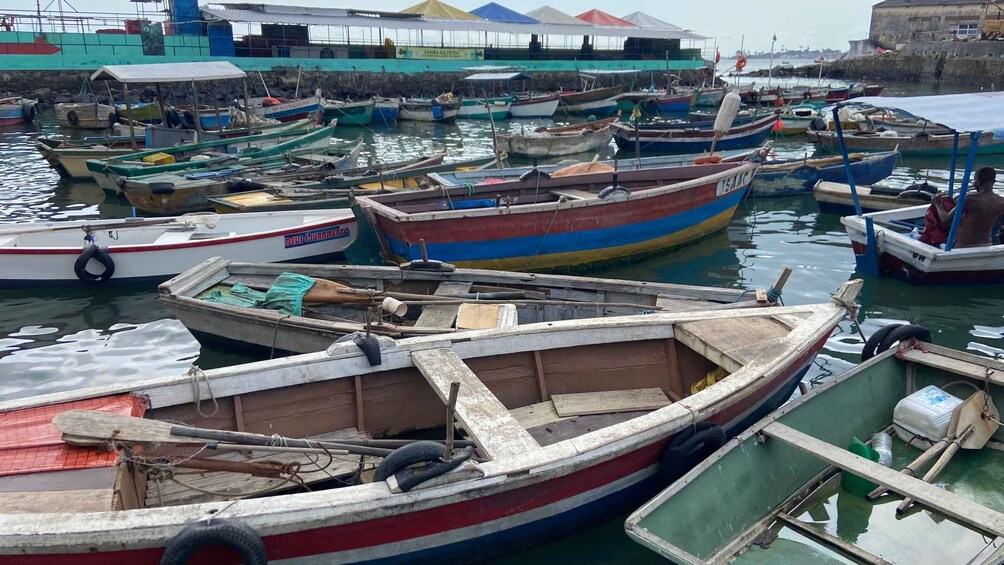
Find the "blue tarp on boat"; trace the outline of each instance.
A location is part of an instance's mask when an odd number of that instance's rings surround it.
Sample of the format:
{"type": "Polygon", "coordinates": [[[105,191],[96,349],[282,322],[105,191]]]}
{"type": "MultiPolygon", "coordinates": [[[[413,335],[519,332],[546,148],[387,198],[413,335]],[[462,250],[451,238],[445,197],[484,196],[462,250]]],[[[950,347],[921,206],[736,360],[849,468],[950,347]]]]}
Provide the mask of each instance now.
{"type": "Polygon", "coordinates": [[[494,2],[491,2],[478,8],[469,11],[469,13],[489,21],[498,22],[517,23],[536,24],[541,22],[533,18],[519,13],[494,2]]]}

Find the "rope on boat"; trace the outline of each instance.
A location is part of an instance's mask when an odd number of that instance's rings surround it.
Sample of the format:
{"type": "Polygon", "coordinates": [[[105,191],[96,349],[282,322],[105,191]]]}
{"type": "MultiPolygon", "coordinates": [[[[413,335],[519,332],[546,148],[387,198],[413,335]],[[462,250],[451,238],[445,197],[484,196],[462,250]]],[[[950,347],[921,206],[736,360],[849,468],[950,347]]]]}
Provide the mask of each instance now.
{"type": "Polygon", "coordinates": [[[209,418],[215,416],[218,412],[219,408],[219,404],[211,387],[210,380],[203,370],[193,363],[188,372],[193,390],[193,395],[197,410],[200,416],[204,418],[209,418]],[[213,411],[208,414],[204,413],[201,407],[201,388],[199,385],[200,378],[204,381],[209,394],[209,397],[214,406],[213,411]]]}
{"type": "Polygon", "coordinates": [[[276,319],[274,329],[272,341],[270,349],[269,360],[273,359],[277,340],[277,336],[280,324],[283,320],[288,318],[292,315],[286,314],[276,319]]]}
{"type": "Polygon", "coordinates": [[[867,340],[864,335],[860,324],[857,319],[860,306],[859,304],[853,302],[849,302],[840,297],[835,295],[831,295],[831,299],[845,309],[848,317],[855,327],[864,344],[867,340]]]}

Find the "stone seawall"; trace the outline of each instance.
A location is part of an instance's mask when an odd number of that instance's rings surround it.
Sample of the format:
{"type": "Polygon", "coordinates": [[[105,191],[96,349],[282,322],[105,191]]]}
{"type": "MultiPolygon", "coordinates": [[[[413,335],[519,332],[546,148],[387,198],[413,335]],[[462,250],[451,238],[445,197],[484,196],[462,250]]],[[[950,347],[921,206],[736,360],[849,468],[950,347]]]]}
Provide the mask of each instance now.
{"type": "MultiPolygon", "coordinates": [[[[433,96],[451,91],[460,96],[480,95],[484,87],[492,95],[492,84],[476,85],[474,93],[462,79],[470,73],[432,72],[413,74],[361,72],[329,72],[304,70],[299,75],[299,92],[301,96],[320,88],[326,98],[359,100],[378,95],[391,97],[410,96],[433,96]]],[[[37,99],[44,108],[56,103],[74,101],[90,101],[89,97],[77,96],[91,72],[41,71],[0,71],[0,93],[37,99]]],[[[268,94],[274,97],[293,97],[297,88],[298,72],[296,68],[284,68],[263,72],[259,78],[259,72],[249,72],[247,79],[253,96],[265,96],[264,82],[268,88],[268,94]]],[[[573,90],[580,87],[576,72],[534,72],[533,77],[533,90],[541,91],[573,90]]],[[[203,83],[200,87],[200,103],[210,103],[212,99],[225,100],[241,97],[240,87],[235,80],[227,83],[203,83]]],[[[152,101],[157,91],[151,86],[138,86],[130,89],[130,98],[134,101],[152,101]]],[[[185,85],[171,85],[163,90],[168,102],[173,98],[185,102],[185,85]]],[[[109,89],[102,82],[90,85],[98,102],[107,103],[109,89]]],[[[673,71],[686,82],[697,83],[702,75],[700,71],[673,71]]],[[[123,88],[120,84],[110,83],[110,90],[117,103],[122,101],[123,88]]],[[[639,86],[648,86],[648,73],[638,75],[639,86]]],[[[664,77],[656,76],[658,86],[665,86],[664,77]]]]}
{"type": "MultiPolygon", "coordinates": [[[[836,61],[823,70],[829,78],[876,82],[891,81],[897,82],[938,83],[965,85],[988,90],[999,90],[1004,88],[1004,57],[959,57],[942,53],[925,55],[887,54],[836,61]]],[[[815,76],[819,68],[815,66],[805,71],[807,75],[815,76]]]]}

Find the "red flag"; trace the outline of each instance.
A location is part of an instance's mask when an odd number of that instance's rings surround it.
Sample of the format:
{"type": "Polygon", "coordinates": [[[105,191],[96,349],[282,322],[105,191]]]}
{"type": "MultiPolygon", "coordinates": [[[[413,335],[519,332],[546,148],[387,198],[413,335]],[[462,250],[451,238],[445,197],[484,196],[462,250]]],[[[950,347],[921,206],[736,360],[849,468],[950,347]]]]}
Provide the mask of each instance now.
{"type": "Polygon", "coordinates": [[[720,52],[717,48],[716,50],[715,61],[716,64],[720,62],[721,58],[720,52]]]}

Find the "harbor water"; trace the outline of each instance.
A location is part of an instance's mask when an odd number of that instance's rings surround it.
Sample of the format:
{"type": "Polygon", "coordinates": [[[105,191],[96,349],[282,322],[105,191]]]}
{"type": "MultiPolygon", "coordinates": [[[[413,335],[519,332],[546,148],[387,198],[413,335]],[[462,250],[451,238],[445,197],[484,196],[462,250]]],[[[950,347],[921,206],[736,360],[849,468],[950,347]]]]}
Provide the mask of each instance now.
{"type": "MultiPolygon", "coordinates": [[[[248,357],[201,346],[159,303],[153,286],[98,286],[70,289],[0,289],[0,400],[182,373],[193,363],[204,369],[251,361],[248,357]]],[[[604,267],[585,273],[598,276],[748,289],[769,287],[785,265],[794,269],[781,298],[787,304],[823,302],[844,282],[857,276],[850,242],[837,216],[820,213],[811,195],[780,199],[746,198],[726,231],[656,257],[604,267]]],[[[859,318],[865,336],[889,323],[909,321],[929,327],[937,344],[985,355],[1004,354],[1004,297],[999,286],[922,288],[887,279],[866,277],[859,318]]],[[[1,223],[124,217],[133,213],[124,198],[104,194],[94,182],[60,180],[33,147],[36,136],[58,133],[53,113],[42,113],[35,124],[0,129],[0,219],[1,223]]],[[[394,127],[340,128],[337,136],[348,141],[362,135],[366,149],[361,160],[394,161],[446,149],[451,160],[488,155],[492,152],[491,125],[484,122],[464,121],[444,125],[404,123],[394,127]]],[[[628,540],[622,529],[624,516],[611,516],[609,521],[594,528],[508,558],[505,562],[658,562],[655,555],[628,540]]],[[[818,382],[849,369],[857,360],[862,341],[854,324],[845,319],[834,332],[806,378],[818,382]]],[[[903,186],[924,180],[946,188],[948,176],[948,157],[929,159],[904,158],[887,184],[903,186]]],[[[814,152],[803,136],[777,138],[775,145],[779,157],[800,157],[814,152]]],[[[884,95],[947,93],[925,85],[889,85],[884,95]]],[[[499,131],[520,131],[554,123],[549,120],[499,122],[499,131]]],[[[977,165],[1004,168],[1004,157],[980,158],[977,165]]],[[[613,144],[604,151],[604,157],[615,156],[613,144]]]]}

